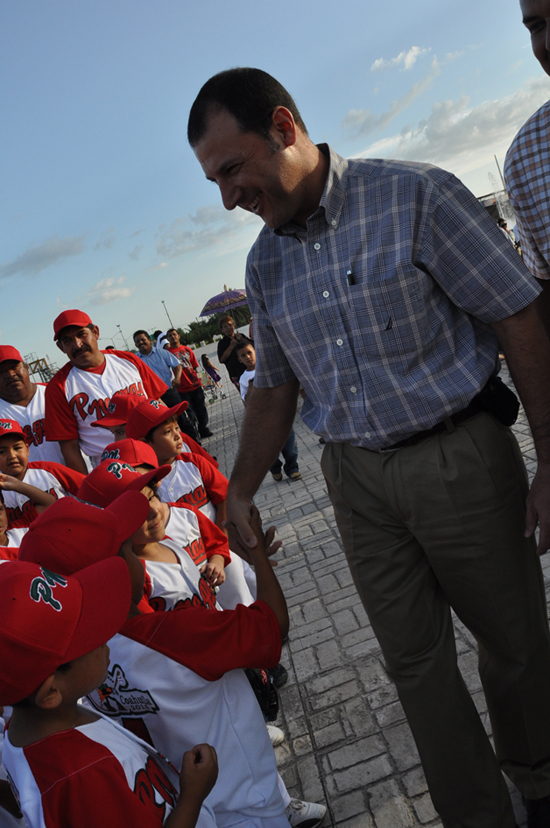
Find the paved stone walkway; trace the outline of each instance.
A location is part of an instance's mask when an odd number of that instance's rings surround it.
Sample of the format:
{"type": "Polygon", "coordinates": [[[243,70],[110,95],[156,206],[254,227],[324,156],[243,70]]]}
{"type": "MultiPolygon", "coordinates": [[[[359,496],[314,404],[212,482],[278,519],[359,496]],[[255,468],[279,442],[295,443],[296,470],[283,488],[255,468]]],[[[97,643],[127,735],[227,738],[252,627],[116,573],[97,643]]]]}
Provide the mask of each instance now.
{"type": "MultiPolygon", "coordinates": [[[[284,545],[278,556],[278,575],[289,605],[292,627],[281,658],[289,673],[289,681],[280,693],[281,710],[277,724],[286,732],[286,742],[275,750],[279,769],[292,797],[327,803],[329,812],[323,825],[341,828],[398,828],[442,826],[434,811],[416,750],[394,688],[385,671],[381,653],[348,571],[320,467],[322,447],[297,415],[295,424],[302,481],[276,483],[268,474],[255,499],[265,525],[274,524],[284,545]]],[[[224,378],[225,396],[209,406],[214,437],[204,444],[218,458],[222,472],[231,473],[244,409],[236,389],[224,378]]],[[[459,664],[488,732],[490,725],[478,675],[475,640],[455,618],[459,664]]],[[[536,468],[535,454],[524,414],[514,426],[531,476],[536,468]]],[[[525,817],[519,794],[512,792],[519,827],[525,825],[525,817]]],[[[550,581],[550,559],[543,559],[547,589],[550,581]]],[[[213,347],[202,349],[216,362],[213,347]]]]}

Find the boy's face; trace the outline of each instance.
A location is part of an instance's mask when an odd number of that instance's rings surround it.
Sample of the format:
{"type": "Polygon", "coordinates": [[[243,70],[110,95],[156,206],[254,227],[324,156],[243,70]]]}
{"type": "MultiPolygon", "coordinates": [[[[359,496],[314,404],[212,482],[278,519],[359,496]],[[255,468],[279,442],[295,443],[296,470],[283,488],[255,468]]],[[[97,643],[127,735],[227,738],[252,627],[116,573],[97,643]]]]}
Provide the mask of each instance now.
{"type": "Polygon", "coordinates": [[[28,446],[24,439],[18,435],[4,435],[0,437],[0,472],[15,477],[20,480],[23,480],[28,466],[29,450],[28,446]]]}
{"type": "Polygon", "coordinates": [[[126,424],[116,426],[108,427],[108,429],[114,437],[113,443],[121,440],[126,439],[126,424]]]}
{"type": "Polygon", "coordinates": [[[165,525],[164,512],[160,501],[157,497],[155,492],[151,487],[147,486],[140,491],[149,499],[150,509],[149,514],[144,524],[131,536],[132,546],[143,546],[147,544],[161,541],[165,535],[165,525]]]}
{"type": "Polygon", "coordinates": [[[252,345],[248,345],[238,351],[238,360],[243,363],[248,371],[255,369],[256,358],[255,357],[255,350],[252,345]]]}
{"type": "Polygon", "coordinates": [[[167,337],[170,347],[176,347],[180,345],[180,334],[174,330],[167,333],[167,337]]]}
{"type": "Polygon", "coordinates": [[[129,539],[121,545],[119,552],[119,556],[125,559],[128,569],[131,583],[132,601],[136,606],[140,602],[143,595],[145,572],[143,565],[132,549],[132,539],[129,539]]]}
{"type": "Polygon", "coordinates": [[[8,527],[8,517],[6,509],[4,504],[0,500],[0,537],[3,537],[8,527]]]}
{"type": "Polygon", "coordinates": [[[182,435],[175,417],[172,417],[154,429],[150,444],[155,452],[160,465],[170,462],[181,453],[183,445],[182,435]]]}

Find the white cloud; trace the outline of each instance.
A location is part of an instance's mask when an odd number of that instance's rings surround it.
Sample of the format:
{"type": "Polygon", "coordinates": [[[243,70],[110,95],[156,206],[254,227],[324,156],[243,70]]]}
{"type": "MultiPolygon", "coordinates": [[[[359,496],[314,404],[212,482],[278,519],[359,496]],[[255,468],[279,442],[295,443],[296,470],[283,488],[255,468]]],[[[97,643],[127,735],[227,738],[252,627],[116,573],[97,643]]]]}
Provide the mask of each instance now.
{"type": "Polygon", "coordinates": [[[68,257],[79,255],[83,252],[83,236],[77,237],[68,237],[61,239],[55,237],[47,240],[42,244],[30,248],[24,253],[12,261],[0,266],[0,277],[6,277],[16,275],[35,276],[47,268],[58,263],[68,257]]]}
{"type": "Polygon", "coordinates": [[[380,58],[374,61],[370,68],[372,72],[390,68],[399,67],[403,70],[410,70],[414,65],[419,57],[426,54],[431,50],[423,47],[413,46],[407,51],[402,51],[397,57],[387,60],[380,58]]]}
{"type": "Polygon", "coordinates": [[[169,262],[161,262],[161,263],[155,266],[148,268],[146,272],[150,272],[163,269],[169,266],[169,262]]]}
{"type": "Polygon", "coordinates": [[[111,249],[116,238],[114,233],[115,229],[114,227],[110,227],[103,233],[102,237],[99,242],[94,245],[94,250],[98,250],[102,248],[107,249],[111,249]]]}
{"type": "Polygon", "coordinates": [[[250,236],[253,231],[258,232],[262,225],[261,220],[252,214],[242,210],[227,211],[220,205],[212,205],[199,208],[195,214],[175,219],[169,226],[161,225],[157,237],[157,252],[165,259],[171,259],[189,251],[204,248],[210,249],[215,256],[217,252],[225,254],[232,250],[240,249],[250,244],[250,236]]]}
{"type": "Polygon", "coordinates": [[[125,281],[125,277],[120,277],[117,279],[111,277],[100,280],[94,285],[90,289],[86,295],[86,299],[90,305],[103,305],[119,299],[129,297],[133,292],[135,288],[125,287],[121,286],[125,281]]]}
{"type": "Polygon", "coordinates": [[[358,155],[362,157],[388,157],[427,162],[450,167],[459,174],[471,171],[491,161],[494,154],[503,156],[520,126],[550,97],[550,82],[545,76],[532,79],[512,95],[470,107],[468,98],[464,96],[456,101],[448,100],[434,104],[429,117],[395,135],[372,144],[358,155]]]}
{"type": "Polygon", "coordinates": [[[404,96],[391,103],[389,109],[378,115],[367,109],[350,110],[343,119],[342,126],[347,138],[355,138],[367,135],[376,130],[381,131],[399,114],[403,111],[430,86],[441,70],[437,57],[434,56],[429,71],[418,81],[413,84],[404,96]]]}

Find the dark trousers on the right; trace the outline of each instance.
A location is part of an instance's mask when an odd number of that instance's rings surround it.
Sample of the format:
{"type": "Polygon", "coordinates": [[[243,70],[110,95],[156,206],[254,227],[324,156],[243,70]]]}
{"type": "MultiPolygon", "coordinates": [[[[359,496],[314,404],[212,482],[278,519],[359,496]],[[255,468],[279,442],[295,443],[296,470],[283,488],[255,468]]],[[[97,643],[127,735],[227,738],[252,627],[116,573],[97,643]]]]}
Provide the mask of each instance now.
{"type": "Polygon", "coordinates": [[[208,426],[208,413],[205,402],[205,398],[203,388],[201,387],[189,392],[179,394],[182,401],[187,401],[195,414],[198,422],[199,432],[201,437],[206,437],[209,431],[208,426]]]}
{"type": "Polygon", "coordinates": [[[533,538],[524,538],[527,479],[519,448],[511,432],[485,412],[463,422],[452,432],[433,436],[416,445],[383,454],[342,444],[326,444],[322,465],[353,578],[382,649],[390,677],[394,680],[420,755],[434,805],[447,828],[514,828],[516,823],[501,768],[526,798],[536,799],[550,794],[550,640],[543,580],[533,538]],[[496,757],[458,667],[451,607],[479,643],[479,670],[492,726],[496,757]]]}

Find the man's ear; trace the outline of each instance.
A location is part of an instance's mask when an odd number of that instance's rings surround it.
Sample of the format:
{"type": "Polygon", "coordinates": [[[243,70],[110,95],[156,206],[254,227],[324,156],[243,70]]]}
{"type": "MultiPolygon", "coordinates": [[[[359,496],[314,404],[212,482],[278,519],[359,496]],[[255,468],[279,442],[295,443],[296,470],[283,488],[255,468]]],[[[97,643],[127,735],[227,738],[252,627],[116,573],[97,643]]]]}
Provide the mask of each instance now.
{"type": "Polygon", "coordinates": [[[58,685],[58,674],[54,673],[47,678],[41,685],[35,695],[35,702],[38,707],[47,710],[54,709],[59,706],[62,700],[62,696],[61,691],[58,685]]]}
{"type": "Polygon", "coordinates": [[[93,325],[92,331],[95,337],[99,340],[100,335],[100,331],[98,326],[97,325],[93,325]]]}
{"type": "Polygon", "coordinates": [[[56,340],[56,345],[59,349],[60,350],[64,353],[63,347],[62,346],[59,340],[56,340]]]}
{"type": "Polygon", "coordinates": [[[280,106],[274,109],[272,116],[272,124],[277,133],[284,143],[286,148],[295,144],[297,135],[297,128],[291,112],[286,107],[280,106]]]}

